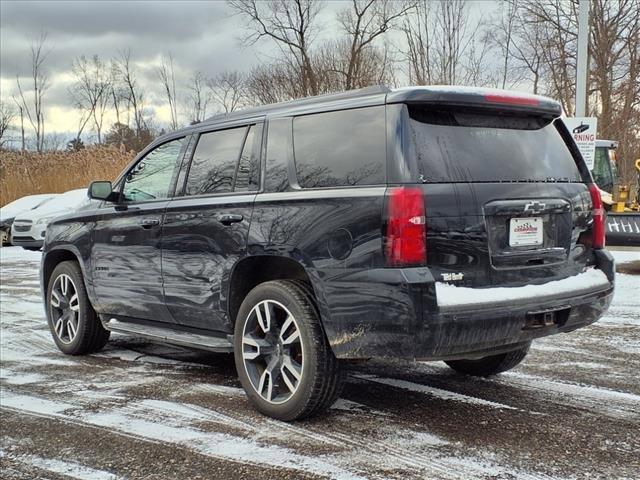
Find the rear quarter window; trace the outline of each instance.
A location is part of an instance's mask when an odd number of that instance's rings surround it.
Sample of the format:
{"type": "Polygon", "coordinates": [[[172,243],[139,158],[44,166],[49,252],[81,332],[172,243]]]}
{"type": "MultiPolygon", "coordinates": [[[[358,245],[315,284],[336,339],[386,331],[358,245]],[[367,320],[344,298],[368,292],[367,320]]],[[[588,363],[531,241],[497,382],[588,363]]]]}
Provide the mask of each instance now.
{"type": "Polygon", "coordinates": [[[384,106],[363,108],[307,115],[294,118],[293,127],[295,166],[299,185],[303,188],[313,188],[383,184],[386,180],[385,114],[384,106]]]}
{"type": "Polygon", "coordinates": [[[477,112],[409,107],[406,122],[409,138],[409,155],[417,165],[421,181],[437,183],[478,182],[546,182],[550,181],[581,182],[580,172],[570,151],[556,127],[550,120],[531,116],[507,116],[481,111],[477,112]]]}

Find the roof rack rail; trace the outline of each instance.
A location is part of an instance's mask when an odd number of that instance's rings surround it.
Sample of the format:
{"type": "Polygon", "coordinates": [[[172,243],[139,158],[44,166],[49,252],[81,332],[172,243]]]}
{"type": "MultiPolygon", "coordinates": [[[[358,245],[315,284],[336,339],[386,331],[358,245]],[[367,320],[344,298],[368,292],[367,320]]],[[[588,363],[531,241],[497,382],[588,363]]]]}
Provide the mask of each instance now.
{"type": "Polygon", "coordinates": [[[328,93],[281,102],[243,109],[229,113],[223,113],[212,116],[202,121],[206,123],[226,117],[229,118],[238,115],[246,115],[256,111],[264,111],[271,110],[292,105],[304,105],[312,103],[324,101],[343,100],[364,96],[389,93],[392,91],[388,86],[382,85],[375,85],[357,89],[344,91],[340,92],[328,93]]]}

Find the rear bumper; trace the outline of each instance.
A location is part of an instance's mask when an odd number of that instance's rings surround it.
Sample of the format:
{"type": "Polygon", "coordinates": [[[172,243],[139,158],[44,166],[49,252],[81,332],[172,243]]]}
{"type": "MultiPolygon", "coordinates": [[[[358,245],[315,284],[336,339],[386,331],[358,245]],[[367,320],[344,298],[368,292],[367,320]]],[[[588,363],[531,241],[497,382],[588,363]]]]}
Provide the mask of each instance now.
{"type": "Polygon", "coordinates": [[[359,300],[369,307],[359,308],[357,317],[334,307],[327,333],[334,352],[338,358],[367,358],[376,357],[430,359],[476,358],[509,350],[536,338],[554,334],[569,332],[596,322],[606,311],[613,299],[615,262],[609,251],[596,251],[597,267],[608,277],[597,285],[572,291],[565,290],[556,295],[538,296],[518,299],[507,304],[503,301],[457,306],[438,307],[435,282],[427,268],[373,271],[367,274],[371,283],[366,290],[377,291],[379,296],[359,300]]]}

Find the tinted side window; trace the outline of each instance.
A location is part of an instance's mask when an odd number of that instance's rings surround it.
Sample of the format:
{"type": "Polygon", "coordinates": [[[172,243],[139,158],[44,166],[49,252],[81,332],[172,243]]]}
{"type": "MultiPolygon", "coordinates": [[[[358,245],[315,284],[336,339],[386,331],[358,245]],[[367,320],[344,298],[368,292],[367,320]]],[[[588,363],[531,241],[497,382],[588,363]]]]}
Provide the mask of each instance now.
{"type": "Polygon", "coordinates": [[[257,191],[259,188],[259,170],[260,150],[262,134],[262,125],[254,125],[249,128],[238,164],[235,182],[235,186],[234,191],[238,192],[247,191],[257,191]]]}
{"type": "Polygon", "coordinates": [[[303,188],[383,184],[386,179],[386,168],[385,117],[384,106],[307,115],[294,118],[293,126],[295,163],[298,182],[303,188]]]}
{"type": "Polygon", "coordinates": [[[228,192],[232,191],[236,167],[247,128],[238,128],[207,133],[202,134],[199,138],[193,157],[189,171],[185,193],[187,195],[196,195],[228,192]]]}
{"type": "Polygon", "coordinates": [[[124,201],[141,201],[168,198],[170,193],[173,178],[178,169],[182,150],[187,139],[181,138],[162,144],[150,152],[135,165],[125,178],[122,192],[124,201]]]}

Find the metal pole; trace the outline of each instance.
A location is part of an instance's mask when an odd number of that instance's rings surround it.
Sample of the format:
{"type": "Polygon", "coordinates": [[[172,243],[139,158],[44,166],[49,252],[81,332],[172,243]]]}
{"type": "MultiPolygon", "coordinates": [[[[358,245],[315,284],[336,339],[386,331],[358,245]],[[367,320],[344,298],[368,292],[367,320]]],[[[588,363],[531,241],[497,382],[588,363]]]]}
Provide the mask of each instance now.
{"type": "Polygon", "coordinates": [[[588,70],[588,51],[589,29],[589,20],[590,0],[579,0],[578,37],[577,68],[575,107],[575,116],[580,117],[586,116],[586,109],[588,70]]]}

